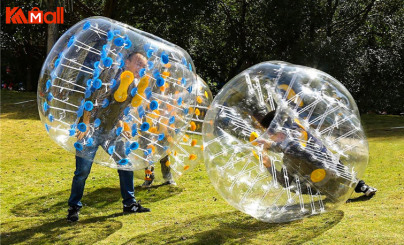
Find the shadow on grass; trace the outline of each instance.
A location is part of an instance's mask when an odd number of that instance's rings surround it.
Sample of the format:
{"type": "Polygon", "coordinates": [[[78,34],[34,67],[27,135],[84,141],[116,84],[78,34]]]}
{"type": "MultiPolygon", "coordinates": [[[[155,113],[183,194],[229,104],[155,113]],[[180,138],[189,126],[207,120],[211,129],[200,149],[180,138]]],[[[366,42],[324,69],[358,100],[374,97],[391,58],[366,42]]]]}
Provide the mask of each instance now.
{"type": "Polygon", "coordinates": [[[337,211],[315,216],[298,221],[280,224],[271,224],[262,222],[237,211],[232,212],[227,212],[215,215],[200,216],[186,221],[159,229],[152,232],[137,236],[128,241],[126,244],[141,244],[150,241],[161,241],[161,243],[176,244],[186,243],[199,244],[221,244],[228,243],[232,244],[247,243],[268,243],[299,244],[315,238],[331,228],[340,222],[344,215],[343,211],[337,211]]]}
{"type": "Polygon", "coordinates": [[[375,196],[369,196],[364,195],[354,198],[352,198],[347,200],[346,203],[355,202],[367,201],[373,198],[375,196]]]}
{"type": "Polygon", "coordinates": [[[118,230],[122,228],[122,223],[111,218],[122,215],[118,213],[112,215],[82,219],[78,222],[74,223],[69,222],[65,219],[60,219],[49,222],[43,223],[39,220],[29,220],[30,224],[37,222],[35,225],[30,225],[28,229],[18,230],[18,229],[22,223],[26,223],[29,221],[19,221],[2,224],[2,230],[10,230],[1,234],[1,238],[2,244],[14,244],[18,243],[35,244],[53,244],[57,243],[66,244],[91,244],[104,239],[118,230]]]}
{"type": "MultiPolygon", "coordinates": [[[[18,217],[41,217],[66,216],[68,207],[67,202],[70,195],[70,190],[66,190],[49,194],[49,195],[34,198],[18,204],[11,209],[11,212],[18,217]]],[[[81,213],[85,215],[88,214],[94,214],[113,209],[122,208],[120,189],[118,188],[101,188],[85,194],[82,200],[83,206],[81,213]]],[[[145,204],[156,202],[178,194],[182,192],[181,188],[169,186],[164,186],[155,191],[138,187],[135,188],[136,200],[143,200],[142,203],[145,204]]]]}

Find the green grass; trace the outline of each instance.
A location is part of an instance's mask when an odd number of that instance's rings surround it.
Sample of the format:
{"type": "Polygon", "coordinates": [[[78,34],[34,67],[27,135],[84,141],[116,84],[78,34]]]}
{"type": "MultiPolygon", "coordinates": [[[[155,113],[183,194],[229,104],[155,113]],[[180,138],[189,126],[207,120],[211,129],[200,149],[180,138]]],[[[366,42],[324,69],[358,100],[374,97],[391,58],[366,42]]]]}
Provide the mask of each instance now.
{"type": "MultiPolygon", "coordinates": [[[[355,194],[349,202],[336,211],[285,224],[269,224],[263,223],[235,210],[218,195],[209,182],[203,166],[199,166],[191,173],[178,179],[178,187],[162,187],[146,190],[136,189],[136,197],[142,200],[143,205],[152,209],[151,213],[131,215],[122,215],[118,176],[117,171],[95,164],[87,182],[80,221],[72,224],[65,221],[67,205],[74,168],[74,156],[51,141],[39,120],[36,101],[19,104],[12,104],[18,102],[37,99],[34,93],[2,92],[1,107],[1,215],[1,244],[27,243],[38,244],[157,244],[161,243],[232,244],[244,243],[261,244],[298,244],[306,242],[310,244],[404,244],[404,129],[390,129],[394,127],[404,126],[404,117],[392,116],[364,115],[363,119],[370,146],[370,162],[363,179],[380,190],[375,197],[368,199],[355,194]]],[[[143,181],[136,179],[135,184],[140,185],[143,181]]]]}

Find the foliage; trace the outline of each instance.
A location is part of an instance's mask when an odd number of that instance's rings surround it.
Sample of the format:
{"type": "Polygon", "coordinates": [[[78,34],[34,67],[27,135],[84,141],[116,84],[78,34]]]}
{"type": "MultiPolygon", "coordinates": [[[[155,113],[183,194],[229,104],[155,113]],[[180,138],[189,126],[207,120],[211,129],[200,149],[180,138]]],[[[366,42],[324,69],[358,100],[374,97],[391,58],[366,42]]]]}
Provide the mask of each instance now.
{"type": "MultiPolygon", "coordinates": [[[[59,28],[60,34],[73,24],[82,19],[94,15],[104,15],[157,35],[182,47],[190,53],[194,60],[199,75],[209,82],[214,92],[218,91],[224,84],[241,71],[257,63],[269,60],[282,60],[297,64],[314,67],[326,72],[340,80],[354,96],[362,112],[375,111],[386,111],[390,113],[403,113],[404,103],[404,7],[404,0],[354,0],[350,1],[334,0],[225,0],[221,1],[209,0],[204,1],[186,0],[158,0],[148,1],[144,0],[130,1],[99,0],[95,1],[81,0],[73,0],[73,12],[65,14],[65,24],[59,28]]],[[[44,60],[46,47],[45,28],[40,25],[5,25],[2,18],[2,53],[2,75],[6,65],[10,65],[19,80],[26,80],[25,73],[18,71],[31,63],[33,72],[27,84],[34,83],[39,73],[39,65],[44,60]]],[[[6,5],[24,6],[30,10],[35,1],[19,1],[2,5],[2,16],[6,5]]]]}

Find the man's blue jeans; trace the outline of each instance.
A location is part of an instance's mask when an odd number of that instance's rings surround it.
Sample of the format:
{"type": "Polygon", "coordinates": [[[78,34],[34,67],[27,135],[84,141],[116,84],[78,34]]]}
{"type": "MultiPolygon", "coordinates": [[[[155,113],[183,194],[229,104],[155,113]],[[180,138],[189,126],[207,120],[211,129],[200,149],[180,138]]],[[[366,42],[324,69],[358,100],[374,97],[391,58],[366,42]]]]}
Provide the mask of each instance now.
{"type": "MultiPolygon", "coordinates": [[[[107,138],[102,136],[102,130],[98,131],[100,132],[95,132],[92,136],[94,139],[94,144],[90,147],[86,147],[85,152],[81,154],[86,156],[86,158],[81,157],[76,155],[76,168],[73,179],[71,193],[68,203],[69,206],[77,206],[82,207],[81,200],[84,192],[85,182],[91,170],[92,164],[98,148],[100,146],[105,150],[111,145],[115,142],[108,141],[107,138]],[[104,144],[105,142],[109,142],[108,144],[104,144]]],[[[123,199],[122,203],[126,206],[130,205],[136,202],[134,194],[133,171],[128,171],[118,170],[119,177],[120,181],[120,186],[121,194],[123,199]]],[[[124,157],[123,146],[117,145],[116,150],[124,157]]]]}

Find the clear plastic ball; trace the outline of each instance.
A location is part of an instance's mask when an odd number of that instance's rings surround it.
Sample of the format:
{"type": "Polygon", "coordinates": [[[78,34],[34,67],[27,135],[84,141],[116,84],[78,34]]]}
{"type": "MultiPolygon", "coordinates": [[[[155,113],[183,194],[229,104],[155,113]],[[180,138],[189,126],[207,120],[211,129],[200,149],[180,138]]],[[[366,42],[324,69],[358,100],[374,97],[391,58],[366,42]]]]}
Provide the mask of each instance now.
{"type": "Polygon", "coordinates": [[[203,134],[205,162],[210,179],[216,189],[228,203],[243,212],[265,222],[287,222],[334,209],[347,200],[363,174],[368,161],[368,144],[361,124],[357,107],[351,95],[343,85],[330,75],[315,69],[277,61],[271,61],[258,64],[242,72],[226,84],[214,99],[207,113],[203,127],[203,134]]]}
{"type": "Polygon", "coordinates": [[[170,142],[174,142],[182,136],[192,117],[188,111],[197,101],[192,89],[196,81],[195,67],[187,52],[175,45],[155,36],[119,22],[104,17],[94,17],[83,20],[72,27],[59,39],[50,52],[42,68],[38,85],[38,101],[40,117],[50,137],[63,148],[77,155],[109,167],[127,170],[142,169],[157,161],[169,152],[170,142]]]}

